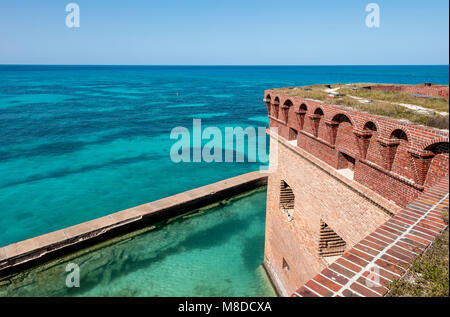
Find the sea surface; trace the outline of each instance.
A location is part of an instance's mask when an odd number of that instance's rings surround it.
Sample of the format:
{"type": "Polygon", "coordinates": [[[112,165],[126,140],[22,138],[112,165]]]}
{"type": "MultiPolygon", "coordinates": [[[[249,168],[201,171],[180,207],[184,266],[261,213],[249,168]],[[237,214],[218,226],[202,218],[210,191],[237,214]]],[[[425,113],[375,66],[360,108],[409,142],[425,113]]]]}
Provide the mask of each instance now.
{"type": "Polygon", "coordinates": [[[0,247],[5,245],[68,226],[236,175],[259,169],[260,163],[174,163],[170,158],[170,149],[176,140],[170,138],[171,129],[180,126],[192,130],[192,119],[202,118],[202,126],[216,126],[222,129],[226,126],[256,127],[267,126],[266,107],[262,101],[264,89],[318,83],[378,82],[415,84],[425,82],[448,84],[449,66],[382,66],[290,67],[184,67],[77,66],[0,66],[0,247]]]}
{"type": "Polygon", "coordinates": [[[263,67],[125,66],[28,66],[0,65],[0,247],[144,203],[260,168],[262,164],[245,162],[237,163],[173,163],[170,157],[170,149],[176,140],[170,138],[171,129],[180,126],[192,130],[193,118],[202,118],[202,126],[231,127],[263,127],[268,125],[265,103],[262,102],[264,90],[269,88],[320,83],[376,82],[413,84],[427,82],[448,84],[449,66],[407,66],[263,67]]]}
{"type": "MultiPolygon", "coordinates": [[[[416,84],[426,82],[448,84],[449,66],[441,66],[230,67],[156,66],[28,66],[0,65],[0,247],[197,187],[262,168],[262,162],[219,163],[193,162],[176,163],[171,160],[170,149],[176,141],[169,136],[174,127],[185,127],[192,132],[193,118],[202,119],[202,127],[266,127],[268,123],[263,91],[270,88],[321,83],[375,82],[416,84]]],[[[260,266],[263,258],[264,239],[265,193],[260,192],[226,206],[218,207],[211,212],[172,224],[133,239],[132,244],[123,249],[120,244],[93,253],[91,258],[83,258],[84,268],[92,276],[83,282],[86,287],[79,291],[61,295],[169,295],[213,295],[247,296],[274,295],[260,266]],[[90,271],[89,266],[101,257],[107,261],[106,268],[90,271]]],[[[50,295],[53,291],[36,288],[36,284],[47,279],[32,279],[22,295],[50,295]]],[[[198,146],[191,142],[191,152],[198,146]]],[[[16,289],[11,295],[21,295],[16,289]]]]}

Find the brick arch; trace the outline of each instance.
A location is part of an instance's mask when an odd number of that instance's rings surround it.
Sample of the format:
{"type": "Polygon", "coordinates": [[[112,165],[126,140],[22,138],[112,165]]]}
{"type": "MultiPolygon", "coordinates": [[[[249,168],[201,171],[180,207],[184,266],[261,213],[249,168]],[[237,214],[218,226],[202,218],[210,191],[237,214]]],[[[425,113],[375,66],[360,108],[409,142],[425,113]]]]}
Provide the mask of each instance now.
{"type": "Polygon", "coordinates": [[[390,137],[392,139],[398,139],[405,140],[407,142],[411,141],[407,134],[403,129],[395,129],[391,132],[390,137]]]}
{"type": "MultiPolygon", "coordinates": [[[[428,160],[425,158],[423,166],[425,167],[426,175],[425,183],[425,187],[428,187],[437,182],[443,177],[448,178],[449,154],[449,146],[448,137],[446,141],[440,142],[436,142],[425,147],[425,151],[433,152],[433,156],[428,158],[428,160]]],[[[440,138],[445,139],[446,138],[440,138]]]]}
{"type": "Polygon", "coordinates": [[[299,130],[303,130],[305,121],[306,114],[308,111],[308,106],[303,102],[297,107],[296,105],[296,109],[298,109],[295,111],[299,130]]]}
{"type": "Polygon", "coordinates": [[[314,110],[313,114],[316,114],[324,116],[324,112],[322,107],[320,106],[316,106],[318,107],[314,108],[314,110]]]}
{"type": "Polygon", "coordinates": [[[389,139],[392,138],[394,131],[399,130],[403,131],[406,134],[408,142],[412,140],[411,134],[408,128],[404,126],[395,126],[390,129],[386,131],[385,137],[389,139]]]}
{"type": "Polygon", "coordinates": [[[428,151],[429,151],[437,155],[438,154],[448,154],[449,152],[449,142],[437,142],[426,147],[425,150],[428,151]]]}
{"type": "Polygon", "coordinates": [[[376,122],[372,120],[367,120],[369,121],[365,121],[363,125],[361,126],[362,130],[378,131],[379,131],[378,126],[376,122]]]}
{"type": "Polygon", "coordinates": [[[271,99],[271,95],[269,94],[267,94],[265,99],[269,101],[270,103],[271,99]]]}
{"type": "MultiPolygon", "coordinates": [[[[346,113],[338,113],[333,116],[331,121],[327,125],[329,136],[329,142],[334,145],[339,152],[339,158],[346,157],[350,156],[353,160],[358,153],[357,145],[354,133],[354,123],[351,117],[346,113]]],[[[337,165],[340,165],[339,161],[337,165]]]]}
{"type": "Polygon", "coordinates": [[[288,118],[289,110],[294,104],[290,99],[285,99],[287,100],[284,100],[283,104],[280,108],[280,114],[281,120],[282,120],[287,123],[288,122],[288,118]]]}
{"type": "Polygon", "coordinates": [[[392,160],[391,171],[398,174],[411,180],[416,180],[416,171],[414,165],[415,164],[411,164],[409,151],[411,148],[411,143],[412,139],[410,134],[408,130],[403,126],[398,126],[390,130],[389,139],[397,141],[390,148],[393,155],[392,160]]]}
{"type": "Polygon", "coordinates": [[[313,110],[315,111],[308,115],[310,120],[309,124],[310,130],[310,131],[315,137],[319,137],[319,130],[321,130],[321,128],[320,128],[323,124],[324,111],[323,111],[322,107],[318,106],[313,110]]]}
{"type": "Polygon", "coordinates": [[[271,115],[276,118],[277,118],[278,120],[279,116],[280,98],[277,96],[275,96],[273,103],[271,105],[272,111],[271,115]]]}
{"type": "Polygon", "coordinates": [[[354,123],[352,117],[345,113],[338,113],[334,115],[331,121],[340,123],[345,122],[349,122],[353,127],[354,125],[354,123]]]}
{"type": "Polygon", "coordinates": [[[336,113],[331,120],[326,120],[326,124],[328,132],[328,136],[329,140],[328,140],[331,145],[335,145],[338,134],[342,134],[342,125],[344,125],[344,129],[347,131],[349,126],[352,131],[353,129],[353,124],[349,117],[346,114],[342,113],[336,113]]]}
{"type": "Polygon", "coordinates": [[[360,130],[356,129],[357,140],[358,146],[360,153],[360,157],[376,164],[382,166],[382,159],[380,155],[380,145],[377,141],[377,139],[379,132],[378,122],[371,120],[366,120],[360,126],[360,130]]]}
{"type": "Polygon", "coordinates": [[[427,142],[423,148],[423,150],[427,150],[429,147],[434,145],[438,143],[445,143],[449,144],[449,137],[439,137],[441,138],[434,139],[427,142]]]}

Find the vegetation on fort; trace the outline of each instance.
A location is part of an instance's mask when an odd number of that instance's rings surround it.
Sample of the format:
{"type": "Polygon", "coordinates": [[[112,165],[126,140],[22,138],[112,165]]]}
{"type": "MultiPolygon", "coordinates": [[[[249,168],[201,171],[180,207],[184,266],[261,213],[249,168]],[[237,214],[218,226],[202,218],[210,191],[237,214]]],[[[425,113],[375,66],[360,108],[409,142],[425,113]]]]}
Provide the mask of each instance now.
{"type": "MultiPolygon", "coordinates": [[[[399,280],[392,283],[391,290],[386,296],[391,297],[449,297],[449,230],[447,226],[445,231],[437,237],[431,246],[420,256],[414,260],[408,272],[399,280]]],[[[442,216],[448,225],[448,208],[442,216]]]]}
{"type": "Polygon", "coordinates": [[[449,103],[446,99],[437,97],[431,98],[423,98],[414,96],[407,93],[395,91],[380,91],[360,88],[369,84],[357,84],[345,85],[337,84],[332,86],[322,85],[314,85],[302,87],[273,89],[275,91],[289,95],[318,100],[331,105],[336,105],[346,107],[376,115],[397,119],[405,119],[414,124],[418,124],[441,129],[449,129],[449,116],[437,112],[449,112],[449,103]],[[425,113],[420,111],[410,109],[399,104],[407,104],[429,109],[429,113],[425,113]],[[331,98],[327,89],[335,89],[336,94],[331,98]]]}
{"type": "Polygon", "coordinates": [[[416,105],[430,109],[440,111],[449,111],[449,103],[446,99],[437,97],[431,98],[424,98],[416,97],[404,92],[394,91],[385,91],[365,89],[353,90],[349,88],[343,88],[338,91],[344,94],[347,94],[363,98],[374,100],[379,100],[398,103],[411,104],[416,105]]]}

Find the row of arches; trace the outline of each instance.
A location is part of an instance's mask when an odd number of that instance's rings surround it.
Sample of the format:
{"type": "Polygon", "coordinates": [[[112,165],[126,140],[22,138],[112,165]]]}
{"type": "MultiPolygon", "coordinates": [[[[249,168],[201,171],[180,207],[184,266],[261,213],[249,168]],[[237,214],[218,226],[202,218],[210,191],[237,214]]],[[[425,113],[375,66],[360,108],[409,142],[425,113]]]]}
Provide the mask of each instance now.
{"type": "MultiPolygon", "coordinates": [[[[395,127],[391,121],[386,125],[376,116],[368,115],[365,122],[358,118],[357,125],[349,112],[333,113],[332,117],[326,118],[323,106],[308,107],[307,103],[302,103],[290,114],[295,113],[298,130],[302,131],[307,126],[310,133],[316,138],[323,137],[332,147],[339,146],[340,140],[350,148],[354,146],[360,160],[373,160],[376,155],[382,158],[377,163],[388,171],[392,171],[395,160],[401,162],[394,172],[412,179],[419,185],[424,185],[431,162],[435,156],[444,154],[448,155],[448,139],[443,141],[437,140],[423,144],[423,140],[412,140],[408,127],[404,125],[395,127]],[[376,147],[379,154],[368,154],[369,146],[376,147]],[[379,128],[381,123],[384,129],[379,128]],[[305,124],[309,119],[309,125],[305,124]],[[321,132],[321,128],[327,130],[321,132]],[[372,144],[376,141],[377,145],[372,144]]],[[[269,93],[265,99],[270,116],[283,121],[287,126],[289,110],[294,104],[290,99],[284,100],[282,106],[277,95],[273,101],[269,93]]],[[[292,124],[292,120],[288,123],[292,124]]]]}
{"type": "MultiPolygon", "coordinates": [[[[401,127],[393,128],[389,131],[379,131],[377,120],[368,120],[357,126],[349,113],[339,113],[334,115],[331,119],[327,120],[329,126],[338,125],[343,122],[347,122],[353,126],[355,130],[362,131],[366,133],[370,133],[377,132],[381,138],[398,140],[402,140],[408,142],[410,141],[409,133],[406,127],[401,127]]],[[[309,111],[308,106],[303,102],[295,112],[299,126],[299,130],[303,130],[305,123],[305,118],[310,118],[310,120],[314,121],[313,128],[313,132],[316,137],[318,136],[318,130],[321,120],[324,120],[325,114],[323,108],[320,106],[315,106],[312,111],[309,111]]],[[[294,104],[290,99],[286,99],[281,106],[280,99],[277,95],[272,102],[272,95],[268,94],[265,99],[267,106],[269,115],[286,123],[288,118],[287,117],[288,111],[294,104]]]]}

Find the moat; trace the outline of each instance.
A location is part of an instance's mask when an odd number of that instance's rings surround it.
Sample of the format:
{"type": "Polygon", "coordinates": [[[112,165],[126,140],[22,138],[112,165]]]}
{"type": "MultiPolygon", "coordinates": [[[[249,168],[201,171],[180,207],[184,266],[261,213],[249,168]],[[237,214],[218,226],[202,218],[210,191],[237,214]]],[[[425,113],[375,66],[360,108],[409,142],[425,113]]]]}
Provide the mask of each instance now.
{"type": "Polygon", "coordinates": [[[236,200],[222,202],[220,206],[199,212],[189,214],[152,229],[148,231],[123,237],[113,243],[56,260],[21,273],[11,280],[0,280],[0,296],[276,296],[262,266],[264,251],[264,235],[266,200],[266,191],[260,189],[236,200]],[[67,263],[76,263],[80,268],[80,288],[67,288],[65,284],[67,274],[65,270],[67,263]]]}

